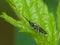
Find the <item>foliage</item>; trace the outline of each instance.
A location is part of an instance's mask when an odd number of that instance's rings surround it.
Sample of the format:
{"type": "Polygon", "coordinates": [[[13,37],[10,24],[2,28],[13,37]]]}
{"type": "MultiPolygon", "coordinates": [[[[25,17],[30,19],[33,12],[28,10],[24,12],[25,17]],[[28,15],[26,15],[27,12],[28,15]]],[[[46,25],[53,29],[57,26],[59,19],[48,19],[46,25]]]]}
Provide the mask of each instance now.
{"type": "Polygon", "coordinates": [[[60,2],[57,8],[58,21],[57,19],[57,21],[59,25],[58,24],[59,32],[58,31],[56,28],[56,23],[55,18],[53,14],[54,13],[49,13],[48,10],[47,5],[42,2],[44,1],[40,0],[7,0],[7,1],[9,4],[13,9],[17,15],[17,17],[21,20],[18,21],[9,16],[5,13],[3,11],[3,13],[0,17],[4,18],[5,20],[14,26],[18,28],[20,28],[19,31],[20,32],[25,32],[32,36],[38,45],[57,45],[58,42],[60,37],[60,27],[59,29],[60,25],[60,20],[59,22],[60,18],[60,12],[59,14],[60,10],[60,2]],[[34,30],[36,29],[34,29],[30,26],[28,22],[23,16],[28,17],[26,18],[33,22],[37,24],[43,28],[47,33],[47,35],[44,35],[37,31],[34,30]]]}

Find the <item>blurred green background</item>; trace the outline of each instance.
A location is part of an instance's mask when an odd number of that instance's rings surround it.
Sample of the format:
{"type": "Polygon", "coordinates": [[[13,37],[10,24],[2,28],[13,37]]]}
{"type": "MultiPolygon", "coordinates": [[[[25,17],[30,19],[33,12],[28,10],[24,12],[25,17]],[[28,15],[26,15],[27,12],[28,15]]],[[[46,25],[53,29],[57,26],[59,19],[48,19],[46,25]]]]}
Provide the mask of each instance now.
{"type": "MultiPolygon", "coordinates": [[[[3,19],[1,17],[0,19],[0,45],[37,45],[35,42],[32,37],[25,33],[21,33],[17,31],[19,30],[15,28],[17,27],[14,27],[3,19]]],[[[17,20],[19,19],[17,18],[16,15],[13,10],[5,0],[0,0],[0,14],[3,12],[5,12],[10,16],[17,20]]]]}
{"type": "MultiPolygon", "coordinates": [[[[5,19],[0,18],[0,45],[38,45],[36,43],[31,36],[26,33],[21,33],[17,31],[19,30],[15,27],[14,27],[4,20],[5,19]]],[[[19,19],[17,18],[16,15],[13,10],[6,1],[7,0],[0,0],[0,15],[1,13],[1,12],[5,12],[10,16],[17,20],[19,19]]],[[[45,4],[47,4],[49,12],[53,12],[55,17],[55,19],[57,19],[57,14],[56,13],[58,2],[58,0],[43,0],[45,4]]],[[[57,22],[58,21],[56,21],[56,22],[57,22]]],[[[58,27],[57,26],[57,28],[58,28],[58,27]]]]}

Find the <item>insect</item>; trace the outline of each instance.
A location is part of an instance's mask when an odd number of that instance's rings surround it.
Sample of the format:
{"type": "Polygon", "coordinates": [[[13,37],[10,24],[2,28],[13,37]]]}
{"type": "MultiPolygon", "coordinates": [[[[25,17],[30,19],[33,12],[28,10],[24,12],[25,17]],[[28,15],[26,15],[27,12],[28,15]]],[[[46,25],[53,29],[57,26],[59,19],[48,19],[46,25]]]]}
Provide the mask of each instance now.
{"type": "Polygon", "coordinates": [[[46,33],[48,32],[44,31],[45,30],[38,25],[30,21],[24,16],[23,16],[28,22],[30,25],[32,27],[40,32],[44,34],[48,34],[46,33]]]}

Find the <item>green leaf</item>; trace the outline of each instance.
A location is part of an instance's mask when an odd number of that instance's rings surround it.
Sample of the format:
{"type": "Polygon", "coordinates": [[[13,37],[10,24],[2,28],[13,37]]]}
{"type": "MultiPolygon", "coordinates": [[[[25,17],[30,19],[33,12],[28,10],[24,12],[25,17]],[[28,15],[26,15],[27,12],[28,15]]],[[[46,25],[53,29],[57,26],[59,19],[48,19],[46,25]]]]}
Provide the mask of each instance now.
{"type": "Polygon", "coordinates": [[[0,17],[4,18],[5,20],[6,21],[13,25],[13,26],[18,27],[20,27],[18,28],[22,27],[21,22],[16,21],[16,20],[9,16],[5,13],[3,12],[1,16],[0,14],[0,17]]]}
{"type": "Polygon", "coordinates": [[[57,44],[60,39],[60,0],[59,1],[57,9],[57,15],[58,19],[57,17],[58,29],[58,33],[57,36],[58,34],[57,38],[58,42],[57,40],[57,44]]]}
{"type": "MultiPolygon", "coordinates": [[[[48,12],[48,8],[47,8],[46,4],[43,3],[43,0],[7,0],[7,1],[14,10],[17,15],[17,17],[20,19],[19,22],[13,19],[14,19],[6,15],[4,12],[3,15],[0,16],[5,19],[8,22],[17,27],[20,27],[19,31],[20,30],[20,32],[28,32],[30,35],[32,35],[33,38],[34,38],[34,39],[37,42],[38,45],[56,45],[58,40],[57,39],[58,36],[57,36],[58,34],[57,34],[57,29],[56,29],[56,21],[55,21],[55,17],[53,16],[53,13],[50,13],[48,12]],[[28,21],[23,16],[25,16],[29,20],[32,22],[36,23],[38,25],[41,27],[47,32],[47,35],[46,36],[38,32],[38,31],[35,31],[35,29],[33,29],[29,24],[28,21]],[[21,22],[20,24],[19,22],[21,22]],[[21,24],[21,23],[23,23],[21,24]],[[44,36],[45,36],[45,37],[44,36]]],[[[60,15],[59,11],[60,12],[60,6],[58,6],[58,24],[60,24],[60,22],[59,22],[60,18],[59,18],[60,16],[59,15],[60,15]]],[[[60,27],[60,25],[57,26],[60,27]]],[[[60,29],[60,28],[59,28],[60,29]]]]}

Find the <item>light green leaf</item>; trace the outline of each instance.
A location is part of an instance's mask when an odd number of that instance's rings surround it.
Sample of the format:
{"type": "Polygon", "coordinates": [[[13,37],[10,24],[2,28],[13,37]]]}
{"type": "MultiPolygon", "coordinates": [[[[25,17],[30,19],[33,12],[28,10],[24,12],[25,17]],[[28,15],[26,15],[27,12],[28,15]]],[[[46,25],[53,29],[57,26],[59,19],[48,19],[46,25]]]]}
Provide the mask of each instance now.
{"type": "MultiPolygon", "coordinates": [[[[58,34],[57,35],[56,22],[55,22],[55,17],[53,16],[53,13],[50,13],[48,12],[48,8],[47,8],[46,4],[43,3],[43,0],[7,0],[8,3],[10,4],[11,7],[12,7],[17,15],[17,16],[20,20],[19,21],[22,22],[20,23],[19,22],[13,19],[14,19],[6,15],[4,12],[3,15],[0,16],[3,18],[8,22],[17,27],[20,27],[21,29],[19,29],[20,30],[20,32],[28,32],[30,35],[32,35],[32,37],[34,38],[35,41],[37,42],[38,45],[56,45],[58,40],[57,39],[58,36],[57,36],[58,34]],[[35,23],[41,27],[47,32],[47,35],[46,36],[42,34],[39,33],[38,31],[35,31],[35,29],[32,28],[29,24],[28,21],[23,16],[25,16],[28,20],[30,20],[31,22],[35,23]],[[23,23],[21,24],[21,23],[23,23]],[[45,37],[44,36],[45,36],[45,37]]],[[[60,20],[60,18],[59,18],[60,16],[59,16],[60,14],[59,12],[60,12],[60,6],[58,6],[58,24],[60,24],[59,20],[60,20]]],[[[60,25],[57,26],[60,27],[60,25]]],[[[60,28],[59,29],[60,30],[60,28]]]]}
{"type": "Polygon", "coordinates": [[[18,28],[22,27],[21,22],[16,21],[16,20],[9,16],[5,13],[3,12],[1,16],[0,14],[0,17],[4,18],[5,20],[6,21],[13,25],[13,26],[18,27],[20,27],[18,28]]]}

